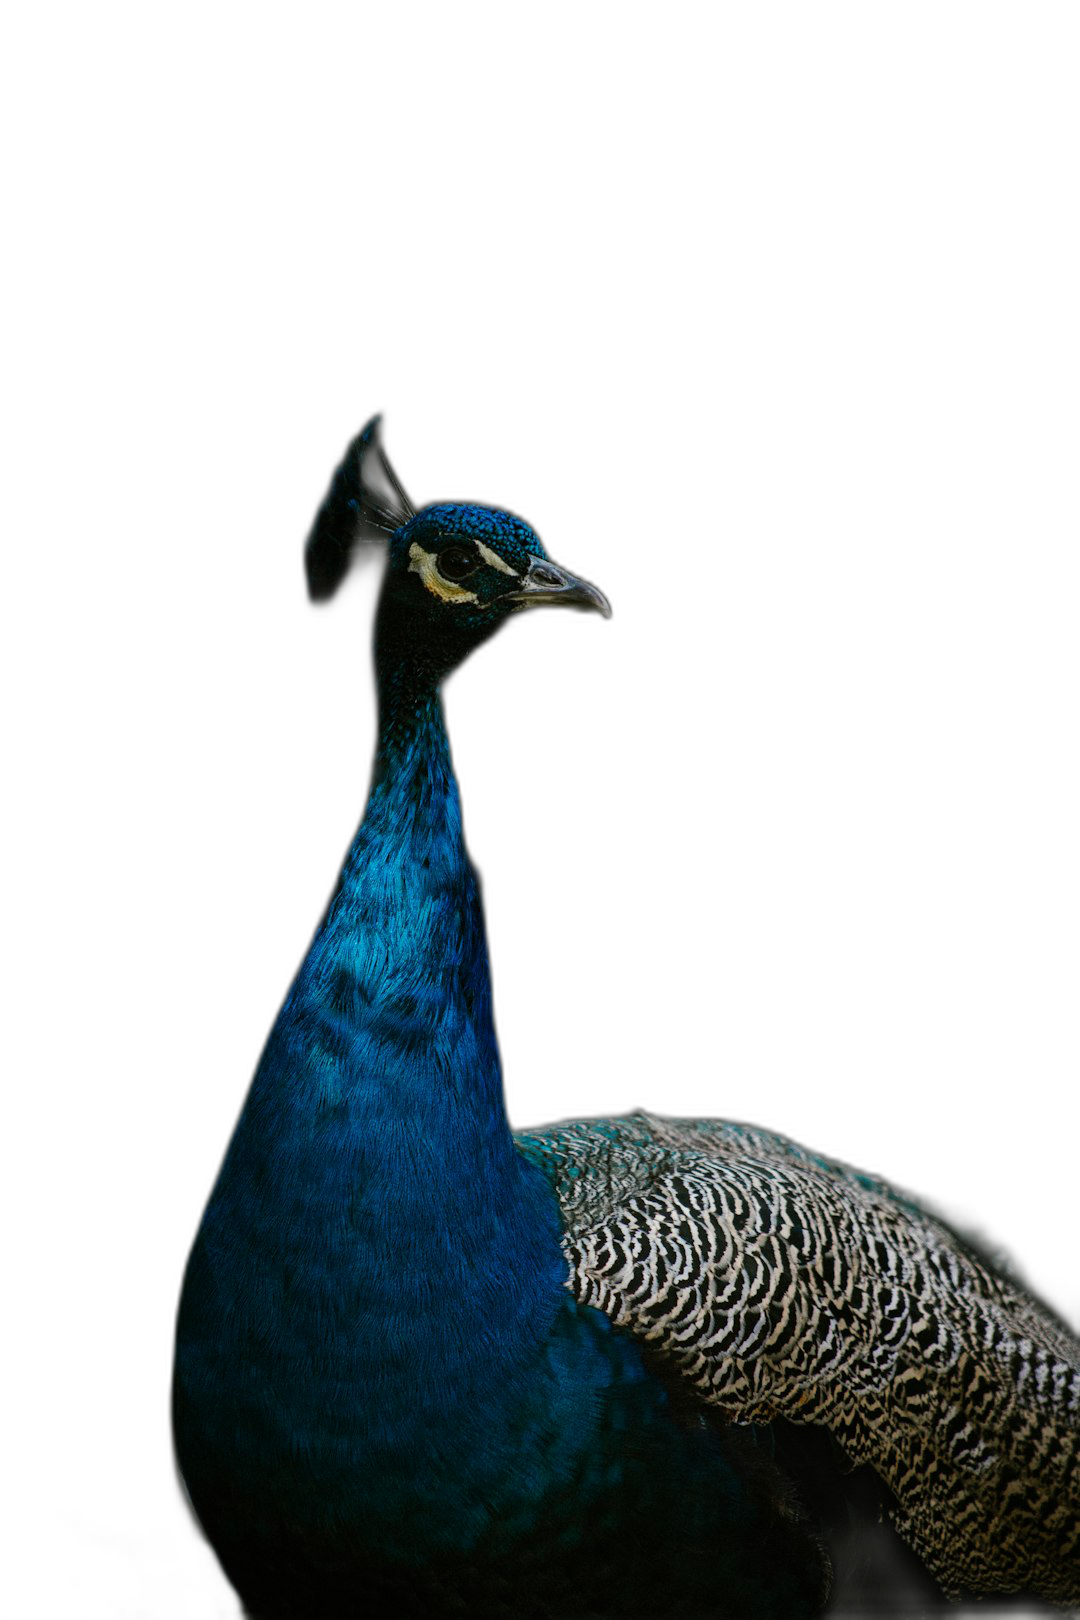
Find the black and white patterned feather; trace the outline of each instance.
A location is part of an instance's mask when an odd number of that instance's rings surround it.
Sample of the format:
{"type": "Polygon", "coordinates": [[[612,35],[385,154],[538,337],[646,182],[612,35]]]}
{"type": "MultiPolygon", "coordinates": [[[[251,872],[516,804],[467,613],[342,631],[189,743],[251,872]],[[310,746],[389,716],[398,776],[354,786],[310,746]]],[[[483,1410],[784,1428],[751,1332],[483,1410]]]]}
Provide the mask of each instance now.
{"type": "Polygon", "coordinates": [[[910,1198],[886,1184],[759,1129],[718,1121],[669,1120],[638,1113],[627,1118],[569,1123],[519,1136],[520,1146],[549,1176],[561,1203],[570,1289],[645,1342],[698,1394],[735,1423],[787,1420],[831,1430],[853,1464],[870,1463],[895,1498],[895,1523],[948,1595],[1031,1591],[1062,1604],[1080,1603],[1080,1345],[1063,1324],[996,1261],[910,1198]]]}

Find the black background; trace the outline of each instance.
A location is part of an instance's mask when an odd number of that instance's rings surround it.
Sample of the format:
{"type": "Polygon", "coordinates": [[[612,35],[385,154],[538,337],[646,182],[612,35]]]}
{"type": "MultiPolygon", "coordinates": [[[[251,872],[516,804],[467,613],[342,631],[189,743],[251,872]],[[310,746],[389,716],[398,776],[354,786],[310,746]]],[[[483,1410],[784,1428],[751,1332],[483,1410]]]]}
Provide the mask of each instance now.
{"type": "Polygon", "coordinates": [[[170,334],[155,426],[157,516],[172,539],[152,564],[161,616],[141,619],[166,735],[141,781],[147,871],[166,876],[169,944],[151,1010],[173,1029],[160,1128],[166,1144],[159,1336],[160,1475],[176,1532],[168,1550],[178,1614],[215,1614],[212,1581],[173,1501],[164,1418],[170,1316],[187,1245],[264,1036],[314,928],[363,805],[373,728],[363,608],[326,619],[305,608],[300,543],[347,439],[381,410],[389,459],[415,505],[458,499],[506,506],[536,528],[551,557],[606,594],[613,617],[523,615],[454,682],[449,710],[469,846],[484,875],[508,1100],[514,1126],[642,1110],[755,1123],[932,1197],[1011,1246],[1058,1312],[1075,1317],[1075,1285],[1060,1258],[1072,1156],[1060,899],[1067,846],[1056,647],[1032,604],[1041,586],[1030,532],[1042,425],[1016,404],[1022,361],[1003,339],[989,343],[977,288],[808,270],[793,278],[777,260],[684,302],[670,283],[653,306],[631,284],[585,281],[555,308],[534,282],[514,320],[436,350],[406,340],[405,301],[369,297],[359,268],[353,309],[270,299],[254,274],[161,314],[170,334]]]}

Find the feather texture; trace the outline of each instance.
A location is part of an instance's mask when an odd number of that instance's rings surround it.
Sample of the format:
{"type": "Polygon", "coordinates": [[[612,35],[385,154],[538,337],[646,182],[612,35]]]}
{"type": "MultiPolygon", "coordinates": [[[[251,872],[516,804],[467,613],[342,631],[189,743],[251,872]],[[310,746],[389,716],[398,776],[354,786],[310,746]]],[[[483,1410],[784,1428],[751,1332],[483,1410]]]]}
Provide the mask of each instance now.
{"type": "Polygon", "coordinates": [[[176,1451],[193,1506],[250,1613],[266,1620],[393,1613],[425,1620],[809,1620],[824,1609],[833,1580],[861,1609],[934,1605],[938,1594],[1033,1592],[1060,1602],[1080,1601],[1080,1346],[1007,1272],[914,1201],[883,1183],[747,1126],[633,1116],[514,1136],[505,1113],[479,884],[466,850],[439,691],[443,677],[517,611],[559,603],[609,612],[603,593],[550,562],[533,530],[512,514],[464,503],[412,508],[370,425],[350,445],[308,539],[311,594],[332,595],[361,540],[387,534],[387,569],[375,624],[380,737],[370,797],[335,891],[273,1027],[190,1253],[178,1319],[174,1389],[176,1451]]]}
{"type": "Polygon", "coordinates": [[[829,1428],[853,1463],[871,1463],[896,1497],[896,1523],[947,1592],[998,1593],[1030,1588],[1060,1602],[1074,1602],[1080,1590],[1080,1354],[1066,1328],[998,1266],[915,1202],[885,1183],[810,1153],[780,1136],[726,1122],[659,1119],[642,1113],[624,1119],[570,1124],[520,1137],[523,1150],[550,1178],[559,1198],[572,1292],[663,1355],[674,1371],[733,1423],[766,1423],[777,1417],[829,1428]]]}

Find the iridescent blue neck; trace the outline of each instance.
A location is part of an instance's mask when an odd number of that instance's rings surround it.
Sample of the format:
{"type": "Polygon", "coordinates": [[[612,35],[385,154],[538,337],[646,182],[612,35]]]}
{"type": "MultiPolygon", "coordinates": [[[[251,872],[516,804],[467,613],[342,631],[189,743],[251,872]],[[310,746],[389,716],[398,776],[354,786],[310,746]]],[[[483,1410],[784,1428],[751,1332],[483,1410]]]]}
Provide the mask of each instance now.
{"type": "Polygon", "coordinates": [[[364,1278],[365,1304],[375,1322],[380,1308],[407,1290],[413,1268],[422,1293],[442,1267],[458,1273],[459,1296],[485,1248],[488,1265],[513,1265],[513,1244],[522,1242],[520,1223],[536,1225],[546,1273],[557,1287],[562,1269],[548,1193],[515,1147],[507,1120],[493,1023],[486,941],[477,878],[464,847],[459,802],[437,688],[405,668],[380,670],[380,736],[371,795],[329,908],[282,1008],[264,1053],[223,1174],[222,1190],[235,1179],[248,1201],[265,1202],[265,1218],[288,1243],[303,1244],[364,1278]]]}
{"type": "MultiPolygon", "coordinates": [[[[193,1260],[185,1325],[196,1382],[220,1389],[253,1436],[244,1469],[290,1481],[296,1456],[317,1459],[320,1481],[336,1478],[354,1517],[378,1513],[383,1527],[407,1529],[430,1481],[487,1467],[487,1430],[501,1434],[566,1299],[557,1207],[548,1183],[516,1149],[505,1115],[478,882],[464,847],[457,790],[435,680],[419,681],[414,668],[380,667],[380,738],[371,795],[330,906],[275,1023],[208,1209],[193,1260]],[[341,1391],[348,1390],[348,1422],[342,1423],[341,1391]]],[[[473,1530],[457,1521],[489,1498],[484,1480],[432,1519],[433,1534],[460,1538],[473,1530]]],[[[313,1511],[301,1469],[288,1508],[300,1524],[313,1511]]],[[[212,1459],[219,1442],[211,1428],[201,1441],[212,1459]]]]}
{"type": "Polygon", "coordinates": [[[484,1139],[500,1136],[505,1153],[511,1152],[493,1024],[485,934],[476,877],[464,847],[459,798],[436,684],[420,681],[406,665],[381,670],[379,739],[368,807],[350,849],[335,894],[294,989],[322,1025],[321,1044],[328,1060],[324,1079],[337,1103],[354,1099],[370,1109],[381,1096],[421,1131],[431,1132],[438,1114],[455,1136],[481,1111],[487,1118],[484,1139]]]}

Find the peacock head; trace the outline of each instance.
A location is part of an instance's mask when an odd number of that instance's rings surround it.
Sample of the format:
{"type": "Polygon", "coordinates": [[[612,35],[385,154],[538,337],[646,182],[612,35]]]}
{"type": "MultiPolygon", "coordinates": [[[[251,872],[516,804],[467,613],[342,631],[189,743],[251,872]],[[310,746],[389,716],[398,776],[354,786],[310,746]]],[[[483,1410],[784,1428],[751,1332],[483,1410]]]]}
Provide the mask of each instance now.
{"type": "Polygon", "coordinates": [[[550,561],[535,531],[521,519],[504,510],[468,503],[440,503],[414,509],[381,447],[376,416],[350,444],[318,512],[304,554],[311,598],[324,601],[337,590],[358,548],[374,540],[386,544],[388,563],[377,619],[376,646],[418,658],[440,675],[453,667],[511,615],[534,605],[561,605],[595,609],[608,618],[612,610],[602,591],[550,561]]]}

